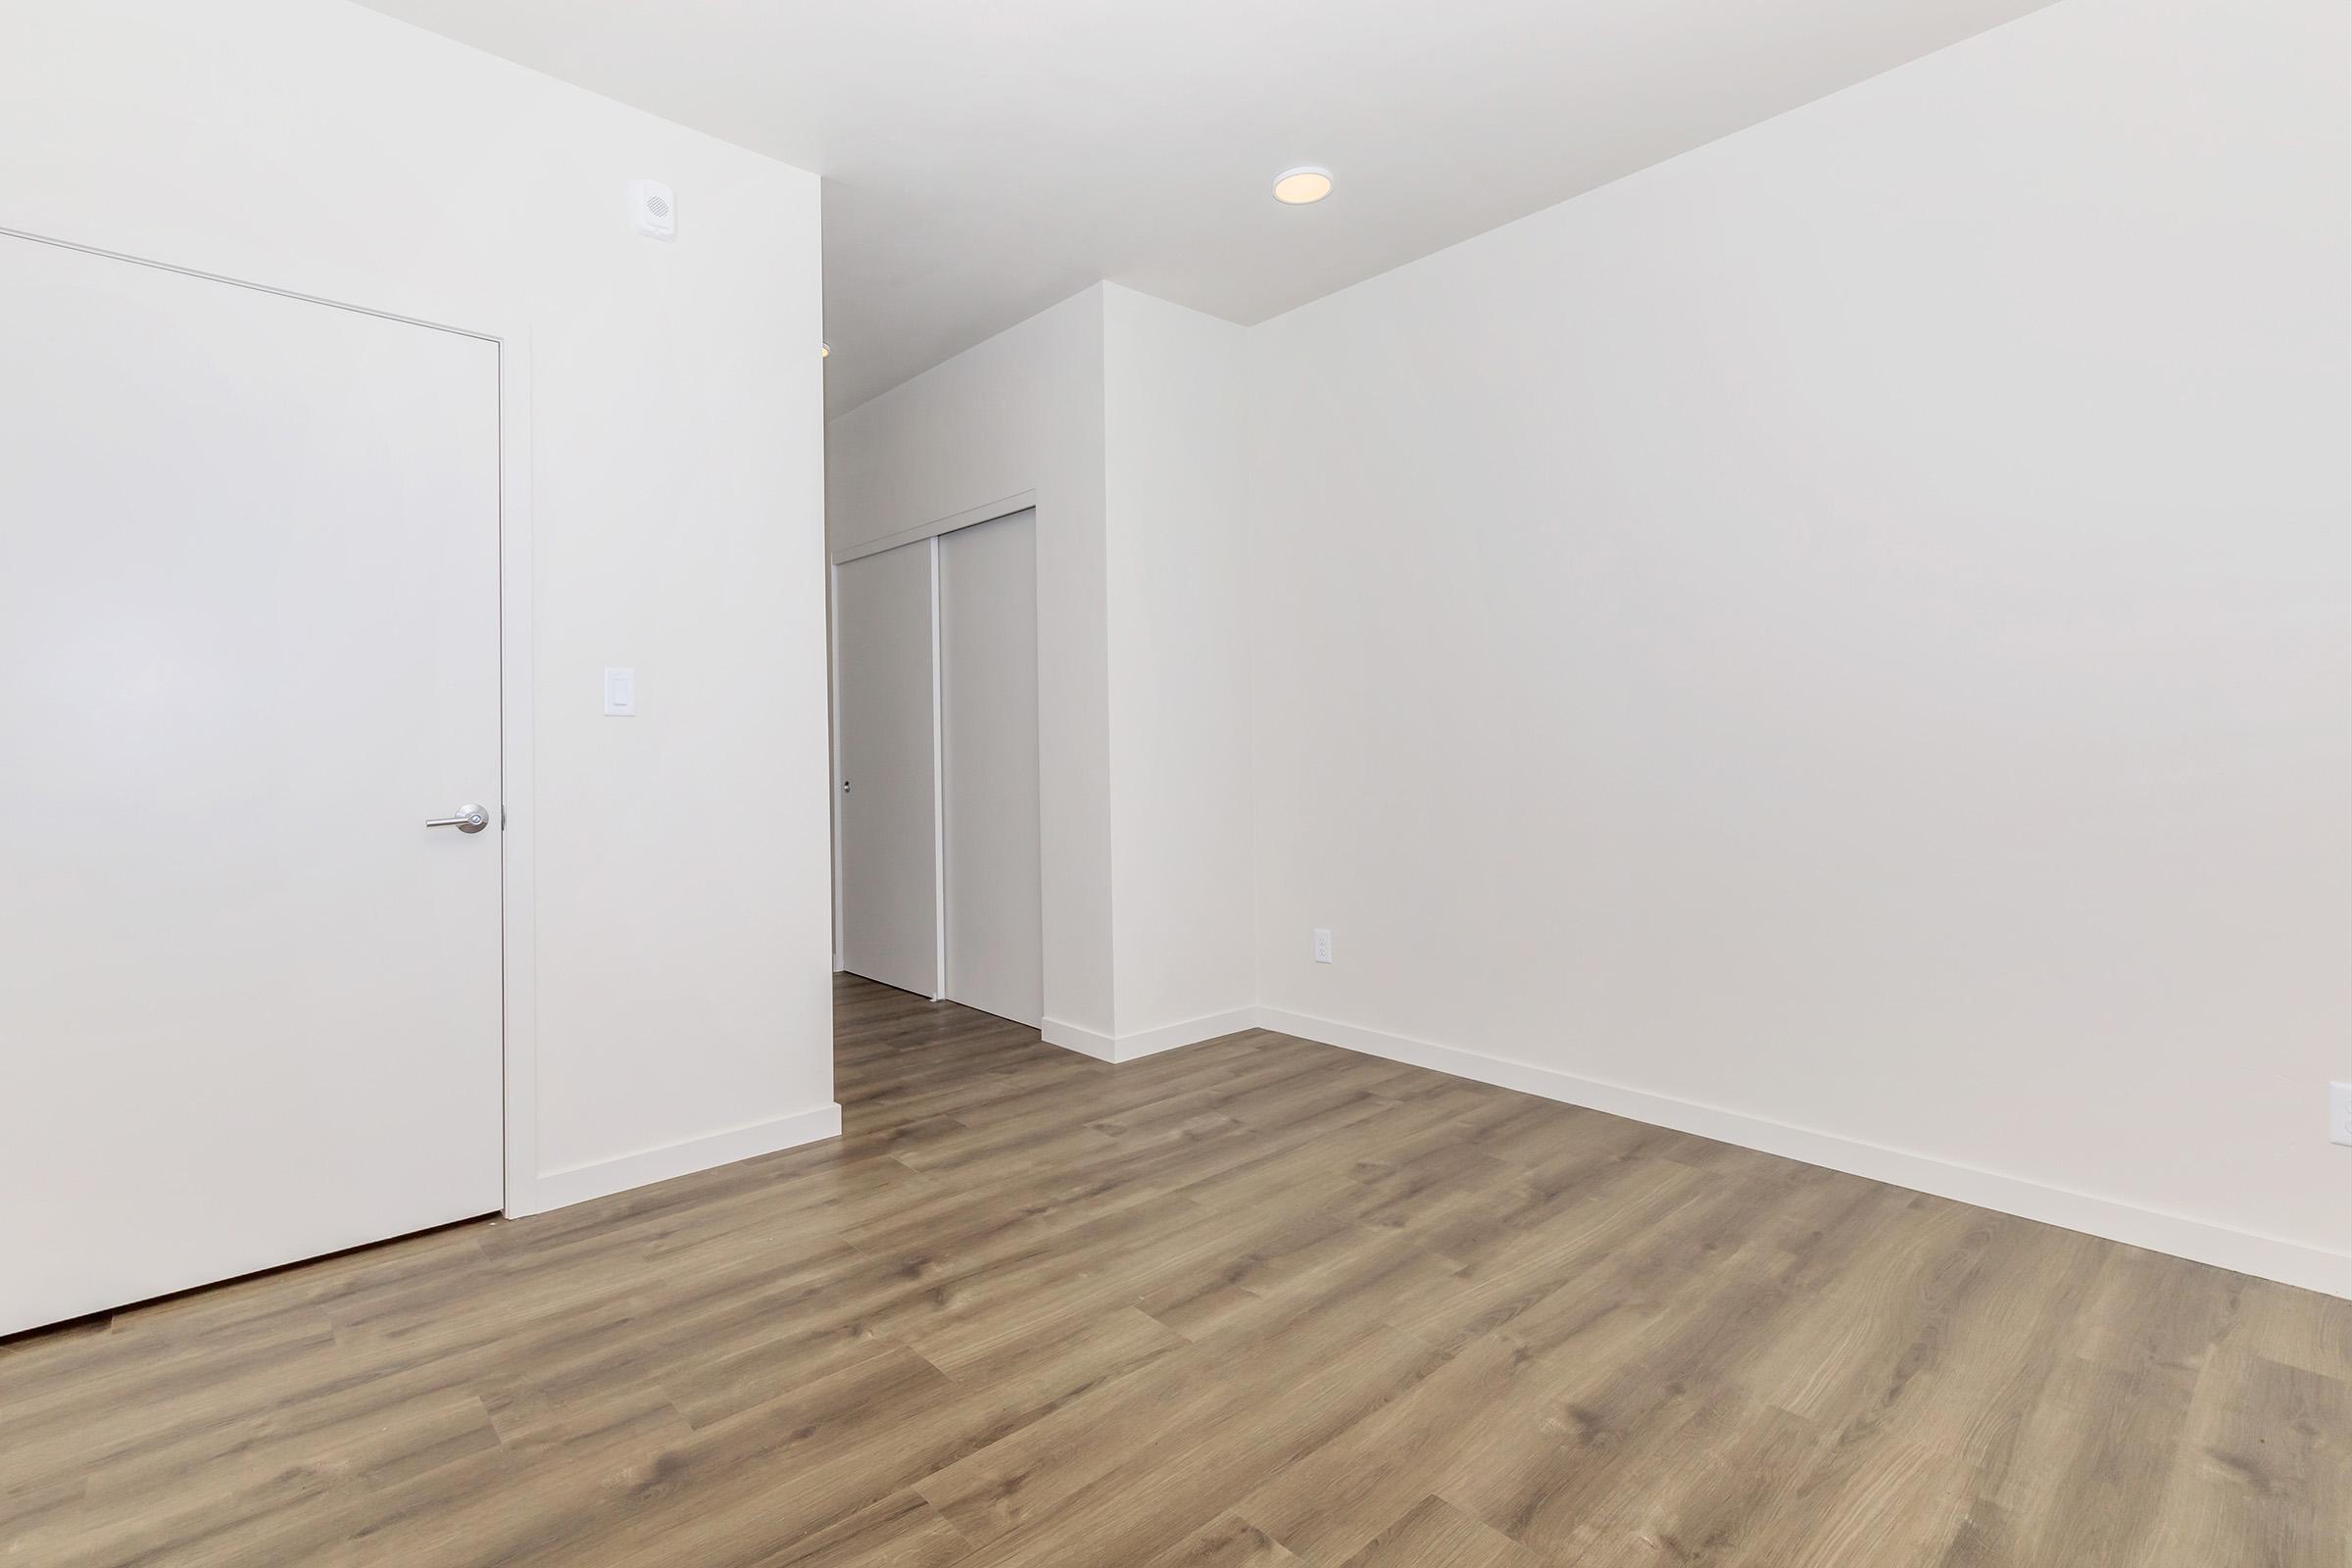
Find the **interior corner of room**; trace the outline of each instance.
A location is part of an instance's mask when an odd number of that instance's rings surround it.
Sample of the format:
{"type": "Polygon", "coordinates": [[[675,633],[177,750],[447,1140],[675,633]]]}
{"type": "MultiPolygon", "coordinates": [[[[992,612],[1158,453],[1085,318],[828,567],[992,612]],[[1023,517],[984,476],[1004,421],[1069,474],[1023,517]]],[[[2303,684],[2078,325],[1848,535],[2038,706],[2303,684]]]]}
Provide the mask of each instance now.
{"type": "Polygon", "coordinates": [[[2338,0],[1961,0],[1905,14],[1851,0],[1361,7],[1029,3],[986,25],[947,5],[569,9],[554,0],[95,0],[0,10],[0,1559],[50,1562],[1229,1564],[2329,1564],[2352,1523],[2352,9],[2338,0]]]}

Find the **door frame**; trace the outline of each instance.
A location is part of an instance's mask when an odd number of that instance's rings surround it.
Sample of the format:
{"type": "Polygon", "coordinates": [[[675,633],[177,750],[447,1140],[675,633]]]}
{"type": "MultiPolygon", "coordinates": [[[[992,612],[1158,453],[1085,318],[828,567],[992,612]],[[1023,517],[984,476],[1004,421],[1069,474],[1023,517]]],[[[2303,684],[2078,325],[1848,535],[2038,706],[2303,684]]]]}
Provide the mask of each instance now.
{"type": "Polygon", "coordinates": [[[1028,490],[888,534],[829,552],[827,573],[827,634],[831,837],[834,972],[844,972],[841,950],[843,918],[838,586],[840,568],[847,564],[912,544],[927,543],[930,586],[932,757],[933,760],[934,969],[933,1003],[946,1000],[947,940],[943,679],[941,666],[939,540],[947,534],[1036,509],[1036,491],[1028,490]]]}
{"type": "Polygon", "coordinates": [[[0,238],[31,242],[489,342],[497,352],[499,446],[499,629],[501,871],[502,1211],[512,1218],[550,1206],[537,1199],[537,1090],[533,668],[535,588],[531,495],[530,347],[528,322],[512,311],[403,299],[408,309],[396,310],[168,261],[126,247],[119,249],[0,223],[0,238]]]}

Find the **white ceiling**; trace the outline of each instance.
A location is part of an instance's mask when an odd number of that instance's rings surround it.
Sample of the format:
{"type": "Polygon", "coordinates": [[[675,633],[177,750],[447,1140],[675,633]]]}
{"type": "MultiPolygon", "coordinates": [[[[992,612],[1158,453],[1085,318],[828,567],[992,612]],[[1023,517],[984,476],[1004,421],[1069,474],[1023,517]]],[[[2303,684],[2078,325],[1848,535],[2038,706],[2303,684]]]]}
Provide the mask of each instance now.
{"type": "MultiPolygon", "coordinates": [[[[1102,277],[1245,323],[1261,319],[2038,8],[2045,0],[363,0],[364,4],[824,175],[829,408],[844,411],[1102,277]],[[1338,187],[1321,206],[1285,209],[1269,197],[1274,174],[1301,162],[1329,166],[1338,187]]],[[[691,225],[693,192],[680,190],[681,220],[691,225]]]]}

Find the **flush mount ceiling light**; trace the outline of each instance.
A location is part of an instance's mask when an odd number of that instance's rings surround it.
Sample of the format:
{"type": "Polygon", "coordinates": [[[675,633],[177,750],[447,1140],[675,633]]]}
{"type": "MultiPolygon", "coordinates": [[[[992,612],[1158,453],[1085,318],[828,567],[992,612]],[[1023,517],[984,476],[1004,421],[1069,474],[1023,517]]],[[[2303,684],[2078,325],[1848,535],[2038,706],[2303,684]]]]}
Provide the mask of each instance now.
{"type": "Polygon", "coordinates": [[[1304,166],[1285,171],[1275,181],[1272,192],[1277,200],[1287,205],[1304,205],[1319,202],[1330,194],[1333,186],[1333,179],[1329,170],[1313,166],[1304,166]]]}
{"type": "Polygon", "coordinates": [[[829,359],[830,352],[829,343],[820,342],[820,359],[829,359]]]}

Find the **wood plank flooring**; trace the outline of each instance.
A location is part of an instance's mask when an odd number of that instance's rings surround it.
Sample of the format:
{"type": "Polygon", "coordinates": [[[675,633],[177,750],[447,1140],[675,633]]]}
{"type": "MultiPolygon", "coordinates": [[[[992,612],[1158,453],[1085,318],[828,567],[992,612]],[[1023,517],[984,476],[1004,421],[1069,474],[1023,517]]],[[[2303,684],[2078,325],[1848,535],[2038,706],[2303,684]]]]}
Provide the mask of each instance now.
{"type": "Polygon", "coordinates": [[[1267,1033],[1249,1033],[1111,1068],[987,1016],[845,979],[836,998],[846,1138],[532,1219],[461,1226],[0,1345],[0,1565],[689,1565],[693,1568],[1244,1568],[1985,1567],[2344,1568],[2352,1559],[2352,1304],[1806,1166],[1267,1033]]]}

